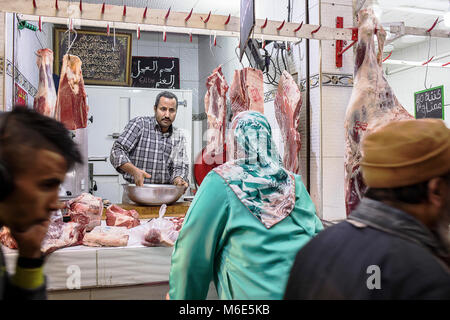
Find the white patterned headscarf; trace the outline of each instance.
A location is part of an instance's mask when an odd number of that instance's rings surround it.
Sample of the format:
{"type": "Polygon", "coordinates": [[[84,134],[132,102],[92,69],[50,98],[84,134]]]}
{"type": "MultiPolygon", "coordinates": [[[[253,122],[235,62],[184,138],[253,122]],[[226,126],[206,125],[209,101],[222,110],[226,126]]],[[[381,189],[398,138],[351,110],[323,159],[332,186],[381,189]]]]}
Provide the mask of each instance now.
{"type": "Polygon", "coordinates": [[[246,111],[238,114],[233,120],[227,142],[227,156],[228,162],[214,169],[227,183],[241,201],[254,216],[264,224],[266,228],[270,228],[290,214],[295,206],[295,179],[292,173],[284,169],[272,138],[271,126],[263,114],[253,111],[246,111]]]}

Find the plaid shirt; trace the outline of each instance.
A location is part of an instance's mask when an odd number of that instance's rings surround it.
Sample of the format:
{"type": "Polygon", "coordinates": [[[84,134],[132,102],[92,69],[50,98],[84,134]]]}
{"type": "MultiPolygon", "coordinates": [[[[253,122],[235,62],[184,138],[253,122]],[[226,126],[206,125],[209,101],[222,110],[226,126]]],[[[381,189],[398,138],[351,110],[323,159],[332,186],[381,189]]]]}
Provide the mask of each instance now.
{"type": "Polygon", "coordinates": [[[159,125],[154,117],[136,117],[129,122],[122,133],[113,145],[110,156],[110,160],[115,169],[123,175],[124,179],[131,183],[135,183],[133,176],[118,168],[128,162],[132,163],[134,166],[151,174],[151,178],[145,178],[144,184],[172,184],[174,179],[178,176],[188,182],[189,166],[189,162],[186,150],[186,139],[181,130],[172,126],[170,127],[168,132],[162,133],[159,125]]]}

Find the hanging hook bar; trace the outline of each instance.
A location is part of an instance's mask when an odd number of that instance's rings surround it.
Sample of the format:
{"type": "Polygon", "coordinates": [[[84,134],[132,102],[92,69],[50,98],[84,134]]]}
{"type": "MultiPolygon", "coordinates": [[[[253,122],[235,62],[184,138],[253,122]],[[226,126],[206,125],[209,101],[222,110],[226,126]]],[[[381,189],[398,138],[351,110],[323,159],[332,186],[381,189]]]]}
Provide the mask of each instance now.
{"type": "Polygon", "coordinates": [[[185,22],[186,22],[191,18],[193,10],[193,7],[190,12],[186,18],[185,17],[185,22]]]}
{"type": "Polygon", "coordinates": [[[387,57],[383,59],[384,60],[381,62],[385,62],[388,58],[389,59],[392,54],[392,50],[387,57]]]}
{"type": "Polygon", "coordinates": [[[231,15],[230,13],[227,19],[224,24],[225,25],[226,25],[230,22],[231,16],[231,15]]]}
{"type": "Polygon", "coordinates": [[[37,9],[36,0],[33,0],[33,5],[34,9],[37,9]]]}
{"type": "Polygon", "coordinates": [[[123,12],[123,16],[125,17],[127,12],[126,9],[126,5],[124,5],[123,12]]]}
{"type": "Polygon", "coordinates": [[[55,6],[56,10],[59,10],[58,1],[59,0],[55,0],[55,6]]]}
{"type": "Polygon", "coordinates": [[[294,32],[298,32],[302,27],[303,25],[303,21],[302,21],[299,26],[300,27],[297,27],[294,31],[294,32]]]}
{"type": "Polygon", "coordinates": [[[110,25],[108,22],[107,27],[107,34],[109,37],[110,33],[110,25]]]}
{"type": "Polygon", "coordinates": [[[321,25],[319,25],[319,27],[311,32],[311,35],[318,32],[321,28],[321,25]]]}
{"type": "Polygon", "coordinates": [[[40,33],[42,30],[42,21],[41,16],[39,16],[38,26],[39,28],[40,33]]]}
{"type": "Polygon", "coordinates": [[[279,27],[278,26],[277,31],[280,31],[283,27],[285,23],[285,20],[283,20],[283,21],[279,27]]]}
{"type": "Polygon", "coordinates": [[[103,2],[102,8],[101,11],[102,16],[103,15],[105,11],[105,2],[103,2]]]}
{"type": "Polygon", "coordinates": [[[207,23],[209,20],[211,15],[211,11],[210,11],[206,19],[202,19],[204,18],[202,16],[201,19],[204,23],[207,23]]]}
{"type": "Polygon", "coordinates": [[[435,27],[439,19],[439,17],[437,18],[436,19],[431,27],[431,29],[430,27],[427,31],[428,33],[432,31],[435,27]]]}
{"type": "Polygon", "coordinates": [[[82,0],[80,0],[79,6],[80,12],[84,11],[82,9],[82,0]]]}
{"type": "Polygon", "coordinates": [[[263,29],[267,26],[268,20],[268,18],[266,18],[264,24],[259,28],[263,29]]]}

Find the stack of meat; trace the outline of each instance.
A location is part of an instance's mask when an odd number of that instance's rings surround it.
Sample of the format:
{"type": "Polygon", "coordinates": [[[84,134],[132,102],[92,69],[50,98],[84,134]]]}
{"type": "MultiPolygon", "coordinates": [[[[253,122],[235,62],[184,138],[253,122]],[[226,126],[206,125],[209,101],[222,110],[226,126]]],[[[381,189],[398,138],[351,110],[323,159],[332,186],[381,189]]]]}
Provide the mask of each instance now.
{"type": "Polygon", "coordinates": [[[139,215],[137,211],[133,210],[126,210],[116,205],[112,205],[106,208],[106,222],[107,226],[116,226],[129,228],[133,228],[140,225],[139,215]]]}
{"type": "Polygon", "coordinates": [[[38,112],[47,116],[55,118],[66,126],[67,129],[72,130],[87,127],[87,120],[88,106],[86,102],[86,95],[81,67],[81,61],[77,56],[69,55],[64,56],[61,70],[59,87],[57,95],[56,92],[53,77],[53,52],[49,49],[37,50],[37,63],[39,70],[39,77],[38,92],[34,100],[34,109],[38,112]]]}
{"type": "Polygon", "coordinates": [[[57,222],[58,225],[54,227],[59,229],[57,233],[56,232],[51,235],[47,234],[48,237],[46,241],[44,241],[42,247],[42,251],[48,254],[58,249],[66,247],[80,245],[82,244],[82,240],[86,231],[86,227],[89,221],[87,217],[80,217],[77,222],[70,222],[61,224],[57,222]],[[58,232],[60,235],[58,238],[56,235],[58,232]]]}
{"type": "Polygon", "coordinates": [[[126,227],[99,226],[97,226],[90,232],[85,234],[83,240],[83,245],[94,247],[106,246],[111,247],[116,247],[127,246],[129,237],[126,227]]]}
{"type": "Polygon", "coordinates": [[[261,70],[250,68],[245,68],[241,70],[235,70],[233,81],[230,88],[231,109],[234,117],[239,113],[243,111],[253,110],[264,114],[264,102],[263,79],[263,75],[261,70]]]}
{"type": "Polygon", "coordinates": [[[283,71],[279,81],[278,88],[274,104],[275,106],[275,115],[280,128],[284,143],[284,155],[283,164],[286,169],[297,174],[300,173],[299,156],[301,146],[301,142],[299,130],[300,118],[300,111],[302,103],[300,89],[292,77],[287,71],[283,71]]]}
{"type": "MultiPolygon", "coordinates": [[[[81,244],[85,231],[86,226],[88,223],[88,218],[86,217],[80,219],[76,222],[63,223],[63,219],[60,211],[55,211],[50,218],[50,224],[46,235],[41,246],[41,249],[46,255],[58,249],[81,244]]],[[[4,245],[12,249],[18,249],[17,245],[8,228],[4,227],[0,233],[0,242],[4,245]]]]}
{"type": "Polygon", "coordinates": [[[38,92],[34,100],[34,109],[38,112],[49,117],[55,118],[56,104],[57,100],[56,91],[53,79],[53,51],[49,49],[41,49],[37,51],[38,58],[37,59],[37,65],[39,69],[39,77],[38,92]]]}
{"type": "Polygon", "coordinates": [[[361,143],[365,136],[390,122],[414,118],[401,106],[384,76],[382,66],[382,55],[386,33],[377,19],[372,9],[365,9],[358,12],[358,30],[359,38],[356,51],[355,66],[355,79],[352,93],[345,117],[345,139],[346,143],[345,158],[345,195],[346,211],[348,216],[355,209],[366,190],[360,169],[361,153],[361,143]],[[378,53],[375,53],[374,34],[377,29],[378,53]]]}
{"type": "Polygon", "coordinates": [[[101,219],[103,211],[103,203],[101,198],[92,195],[88,193],[82,193],[80,196],[69,201],[67,203],[68,212],[73,222],[81,222],[87,221],[86,231],[88,232],[92,230],[95,226],[99,226],[101,223],[101,219]]]}

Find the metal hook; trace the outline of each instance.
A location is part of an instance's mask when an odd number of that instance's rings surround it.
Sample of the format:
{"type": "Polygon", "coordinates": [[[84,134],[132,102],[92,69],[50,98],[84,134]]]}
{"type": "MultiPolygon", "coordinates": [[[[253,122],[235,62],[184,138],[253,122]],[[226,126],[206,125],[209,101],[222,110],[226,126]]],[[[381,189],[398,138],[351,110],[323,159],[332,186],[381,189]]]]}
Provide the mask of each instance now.
{"type": "Polygon", "coordinates": [[[186,18],[185,17],[185,22],[186,22],[191,18],[193,10],[193,7],[190,12],[186,18]]]}
{"type": "Polygon", "coordinates": [[[226,25],[230,22],[231,16],[231,15],[230,13],[227,19],[224,24],[225,25],[226,25]]]}
{"type": "MultiPolygon", "coordinates": [[[[77,38],[77,33],[75,29],[72,30],[74,32],[75,36],[72,42],[71,42],[70,38],[71,40],[70,34],[71,32],[71,25],[68,30],[66,30],[65,34],[64,32],[64,36],[67,32],[68,34],[68,48],[66,52],[66,54],[68,54],[73,45],[77,38]]],[[[72,24],[71,20],[70,23],[71,24],[72,24]]]]}

